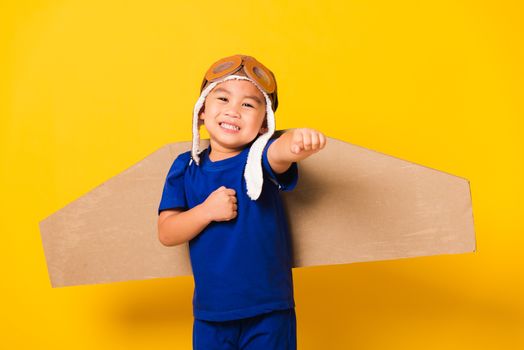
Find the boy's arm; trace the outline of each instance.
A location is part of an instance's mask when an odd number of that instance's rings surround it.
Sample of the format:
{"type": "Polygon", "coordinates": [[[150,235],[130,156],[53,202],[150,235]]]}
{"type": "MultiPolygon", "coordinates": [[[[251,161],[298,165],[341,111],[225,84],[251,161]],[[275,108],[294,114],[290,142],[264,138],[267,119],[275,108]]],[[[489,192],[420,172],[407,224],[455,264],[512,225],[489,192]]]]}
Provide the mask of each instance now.
{"type": "Polygon", "coordinates": [[[283,134],[269,146],[267,157],[271,167],[275,173],[280,174],[285,172],[291,165],[293,163],[304,159],[324,148],[326,143],[326,138],[322,133],[317,130],[306,128],[288,130],[283,134]]]}
{"type": "Polygon", "coordinates": [[[185,211],[181,209],[171,209],[162,211],[159,216],[158,221],[158,238],[161,243],[166,246],[175,246],[187,242],[197,235],[212,221],[207,214],[209,212],[204,208],[203,203],[185,211]]]}

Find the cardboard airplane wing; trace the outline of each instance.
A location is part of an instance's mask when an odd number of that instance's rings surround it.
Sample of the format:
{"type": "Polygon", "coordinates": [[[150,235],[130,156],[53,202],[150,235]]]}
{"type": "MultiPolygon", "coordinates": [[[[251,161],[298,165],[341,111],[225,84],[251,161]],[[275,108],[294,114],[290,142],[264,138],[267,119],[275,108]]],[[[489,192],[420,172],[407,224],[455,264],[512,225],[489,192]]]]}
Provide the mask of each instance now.
{"type": "MultiPolygon", "coordinates": [[[[281,192],[289,222],[293,246],[294,267],[337,264],[448,254],[474,252],[476,247],[469,180],[328,137],[327,143],[324,149],[299,163],[299,179],[296,188],[289,192],[281,192]]],[[[167,173],[174,159],[181,153],[191,149],[191,141],[168,144],[41,221],[39,225],[51,284],[55,287],[192,275],[188,243],[173,247],[162,246],[157,237],[157,211],[167,173]]],[[[210,140],[201,140],[201,149],[206,148],[210,140]]]]}

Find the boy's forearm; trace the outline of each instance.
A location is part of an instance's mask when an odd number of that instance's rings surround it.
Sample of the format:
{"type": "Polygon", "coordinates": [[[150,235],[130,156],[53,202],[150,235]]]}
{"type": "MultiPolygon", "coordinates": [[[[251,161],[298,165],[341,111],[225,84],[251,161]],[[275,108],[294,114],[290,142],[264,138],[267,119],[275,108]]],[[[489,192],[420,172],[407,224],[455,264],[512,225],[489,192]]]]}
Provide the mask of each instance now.
{"type": "Polygon", "coordinates": [[[291,150],[292,133],[288,131],[284,133],[274,141],[268,150],[268,159],[274,172],[278,174],[285,172],[290,166],[294,162],[300,160],[300,156],[299,158],[298,155],[292,153],[291,150]]]}
{"type": "Polygon", "coordinates": [[[158,229],[159,233],[159,239],[164,246],[175,246],[187,242],[203,231],[205,227],[211,223],[204,206],[201,204],[190,209],[168,217],[161,223],[158,229]]]}

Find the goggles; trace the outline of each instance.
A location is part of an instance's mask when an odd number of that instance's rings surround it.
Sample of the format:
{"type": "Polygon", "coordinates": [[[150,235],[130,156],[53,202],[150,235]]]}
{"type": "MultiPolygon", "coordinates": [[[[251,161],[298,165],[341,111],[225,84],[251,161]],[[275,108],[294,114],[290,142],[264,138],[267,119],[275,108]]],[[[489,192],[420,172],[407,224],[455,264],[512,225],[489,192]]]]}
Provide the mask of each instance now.
{"type": "Polygon", "coordinates": [[[236,55],[223,58],[213,64],[206,73],[201,86],[201,92],[210,83],[218,80],[226,76],[231,75],[241,70],[245,73],[246,76],[256,82],[262,90],[268,94],[273,106],[273,110],[276,110],[278,104],[276,80],[272,72],[252,56],[240,55],[236,55]]]}

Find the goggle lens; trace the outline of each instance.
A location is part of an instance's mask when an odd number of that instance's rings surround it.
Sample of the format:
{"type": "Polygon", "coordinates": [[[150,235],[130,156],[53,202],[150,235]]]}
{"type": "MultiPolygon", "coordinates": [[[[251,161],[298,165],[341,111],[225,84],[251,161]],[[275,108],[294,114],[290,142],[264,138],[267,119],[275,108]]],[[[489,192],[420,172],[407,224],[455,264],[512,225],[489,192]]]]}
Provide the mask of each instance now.
{"type": "Polygon", "coordinates": [[[275,91],[276,84],[275,84],[274,80],[271,75],[270,71],[264,66],[257,61],[250,58],[251,59],[246,59],[244,64],[247,75],[258,83],[267,93],[271,93],[275,91]]]}
{"type": "Polygon", "coordinates": [[[206,73],[205,78],[211,82],[231,73],[237,70],[242,64],[242,58],[239,56],[230,56],[232,57],[227,57],[220,60],[213,64],[210,68],[206,73]]]}
{"type": "Polygon", "coordinates": [[[226,62],[217,66],[213,69],[213,73],[215,74],[222,73],[222,72],[227,70],[234,65],[234,62],[226,62]]]}

